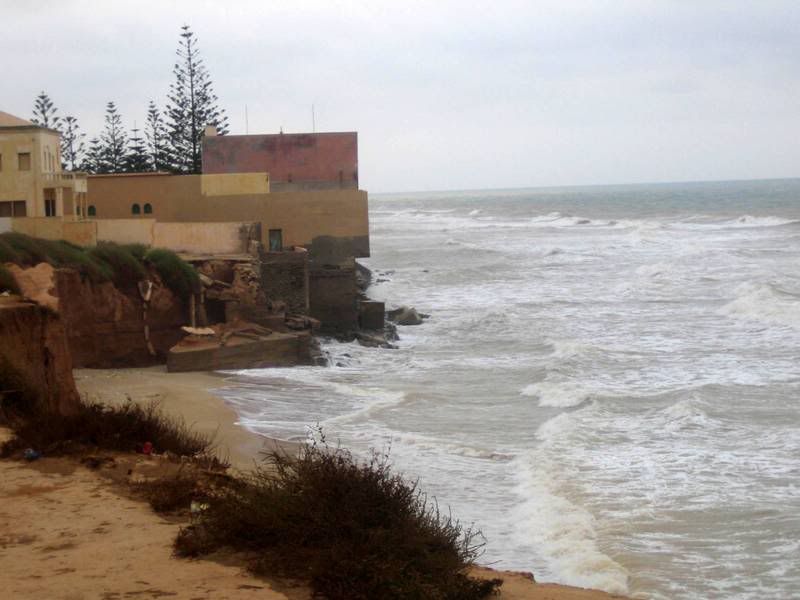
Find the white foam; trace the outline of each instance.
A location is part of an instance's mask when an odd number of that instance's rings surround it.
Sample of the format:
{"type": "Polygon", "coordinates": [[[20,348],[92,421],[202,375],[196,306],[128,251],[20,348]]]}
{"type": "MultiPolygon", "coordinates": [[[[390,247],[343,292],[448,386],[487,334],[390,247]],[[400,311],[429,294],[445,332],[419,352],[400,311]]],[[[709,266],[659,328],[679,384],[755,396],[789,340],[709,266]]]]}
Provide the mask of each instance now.
{"type": "Polygon", "coordinates": [[[521,390],[520,394],[524,396],[539,397],[539,405],[543,407],[571,407],[579,405],[593,397],[592,393],[578,385],[570,382],[553,382],[543,381],[528,385],[521,390]]]}
{"type": "Polygon", "coordinates": [[[482,211],[479,209],[475,209],[469,212],[469,216],[476,216],[480,214],[481,214],[482,211]]]}
{"type": "Polygon", "coordinates": [[[547,563],[548,568],[559,581],[567,584],[598,589],[615,594],[628,594],[628,573],[624,567],[602,552],[597,541],[596,521],[591,513],[569,498],[561,488],[563,482],[580,477],[578,473],[569,473],[560,459],[557,452],[553,452],[548,443],[549,437],[564,435],[573,425],[568,414],[562,414],[541,425],[536,436],[541,439],[541,446],[520,458],[518,464],[518,485],[515,491],[523,498],[515,516],[522,526],[521,534],[527,537],[527,541],[541,552],[547,563]]]}
{"type": "Polygon", "coordinates": [[[754,320],[788,326],[794,328],[800,328],[800,298],[782,290],[768,283],[747,282],[738,286],[735,291],[737,297],[719,309],[718,313],[729,317],[754,320]]]}

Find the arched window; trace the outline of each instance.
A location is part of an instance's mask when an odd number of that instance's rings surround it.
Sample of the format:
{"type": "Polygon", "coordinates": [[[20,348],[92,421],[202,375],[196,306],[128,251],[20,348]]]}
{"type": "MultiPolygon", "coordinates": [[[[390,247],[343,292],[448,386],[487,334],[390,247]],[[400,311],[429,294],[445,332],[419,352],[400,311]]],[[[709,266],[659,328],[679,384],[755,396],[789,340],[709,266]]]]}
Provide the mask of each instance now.
{"type": "Polygon", "coordinates": [[[96,215],[96,209],[94,205],[89,205],[88,208],[87,212],[89,217],[95,217],[96,215]]]}
{"type": "Polygon", "coordinates": [[[143,212],[145,214],[152,214],[152,207],[150,203],[146,203],[145,205],[144,203],[143,212]]]}
{"type": "Polygon", "coordinates": [[[141,209],[139,204],[135,202],[132,206],[132,213],[133,215],[137,215],[141,214],[141,209]]]}

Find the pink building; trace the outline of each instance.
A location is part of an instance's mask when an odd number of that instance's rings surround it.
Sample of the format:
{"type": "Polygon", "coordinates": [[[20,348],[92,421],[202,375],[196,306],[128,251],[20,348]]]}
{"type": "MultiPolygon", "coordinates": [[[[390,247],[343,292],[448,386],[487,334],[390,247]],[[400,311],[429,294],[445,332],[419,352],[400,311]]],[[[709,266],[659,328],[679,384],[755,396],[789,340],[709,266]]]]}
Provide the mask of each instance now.
{"type": "Polygon", "coordinates": [[[358,189],[358,153],[356,132],[332,132],[324,133],[206,136],[203,140],[203,174],[258,172],[269,172],[271,190],[276,192],[301,190],[358,189]]]}

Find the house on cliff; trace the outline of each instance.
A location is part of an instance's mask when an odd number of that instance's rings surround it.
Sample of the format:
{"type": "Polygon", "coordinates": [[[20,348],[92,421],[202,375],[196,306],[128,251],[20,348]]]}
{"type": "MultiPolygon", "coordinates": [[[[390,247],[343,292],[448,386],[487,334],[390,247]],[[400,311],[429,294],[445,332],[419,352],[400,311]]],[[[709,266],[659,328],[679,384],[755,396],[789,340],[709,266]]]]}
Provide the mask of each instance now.
{"type": "Polygon", "coordinates": [[[59,132],[0,111],[0,232],[11,229],[11,218],[79,217],[85,202],[86,190],[86,174],[62,171],[59,132]]]}
{"type": "Polygon", "coordinates": [[[81,246],[93,246],[99,242],[136,243],[173,250],[189,260],[206,260],[221,256],[250,255],[252,242],[261,243],[262,287],[269,302],[283,301],[295,311],[311,315],[333,332],[352,331],[359,327],[359,304],[355,259],[370,256],[368,192],[358,189],[358,159],[357,136],[355,132],[218,136],[212,126],[206,129],[203,145],[203,173],[195,175],[178,175],[158,172],[90,175],[64,172],[61,167],[60,133],[0,111],[0,232],[13,231],[44,239],[62,239],[81,246]]]}

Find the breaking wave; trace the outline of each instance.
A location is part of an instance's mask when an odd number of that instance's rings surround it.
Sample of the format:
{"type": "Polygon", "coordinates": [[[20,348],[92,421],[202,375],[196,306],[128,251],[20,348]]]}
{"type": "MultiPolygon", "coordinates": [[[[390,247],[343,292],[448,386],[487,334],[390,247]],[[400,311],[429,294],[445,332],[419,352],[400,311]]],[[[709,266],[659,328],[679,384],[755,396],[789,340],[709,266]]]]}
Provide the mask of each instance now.
{"type": "Polygon", "coordinates": [[[800,328],[800,297],[783,290],[772,284],[747,282],[738,286],[735,291],[737,297],[719,309],[718,313],[729,317],[760,321],[787,326],[794,328],[800,328]]]}

